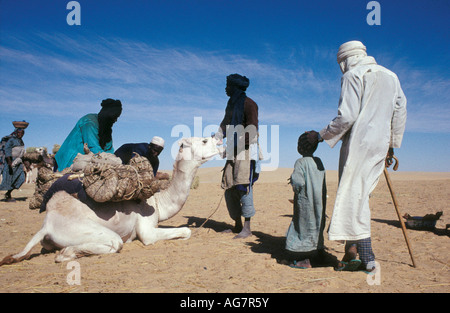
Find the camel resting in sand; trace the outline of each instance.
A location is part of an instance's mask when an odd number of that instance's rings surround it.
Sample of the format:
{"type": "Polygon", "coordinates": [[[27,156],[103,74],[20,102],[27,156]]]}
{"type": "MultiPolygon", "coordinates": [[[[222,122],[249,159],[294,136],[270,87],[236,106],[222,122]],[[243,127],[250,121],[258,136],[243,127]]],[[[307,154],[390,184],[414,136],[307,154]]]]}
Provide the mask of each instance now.
{"type": "Polygon", "coordinates": [[[191,231],[188,227],[170,228],[158,228],[158,223],[174,216],[181,210],[187,199],[191,184],[199,167],[204,163],[219,153],[218,141],[212,137],[200,138],[195,137],[180,140],[180,149],[174,164],[172,180],[168,188],[139,203],[131,201],[99,203],[93,210],[80,201],[63,191],[57,192],[49,201],[47,205],[47,212],[42,227],[34,236],[21,252],[4,258],[0,263],[0,265],[15,263],[28,258],[32,248],[40,242],[46,251],[62,250],[55,256],[55,262],[62,262],[88,255],[115,253],[120,251],[124,243],[137,239],[145,245],[153,244],[160,240],[179,239],[190,239],[191,231]]]}

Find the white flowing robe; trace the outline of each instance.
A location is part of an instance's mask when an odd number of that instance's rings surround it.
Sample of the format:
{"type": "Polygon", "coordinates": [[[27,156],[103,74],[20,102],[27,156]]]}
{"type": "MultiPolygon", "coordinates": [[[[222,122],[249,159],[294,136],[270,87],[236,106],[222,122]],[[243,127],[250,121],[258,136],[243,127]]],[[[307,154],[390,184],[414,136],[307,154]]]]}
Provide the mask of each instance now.
{"type": "Polygon", "coordinates": [[[406,99],[396,75],[382,66],[377,65],[373,57],[365,57],[358,60],[343,76],[341,82],[341,93],[338,110],[338,115],[331,121],[329,125],[320,131],[321,136],[332,148],[342,139],[339,164],[339,185],[329,230],[329,240],[358,240],[371,237],[370,222],[369,196],[375,187],[384,168],[384,163],[389,147],[399,148],[402,140],[406,121],[406,99]]]}

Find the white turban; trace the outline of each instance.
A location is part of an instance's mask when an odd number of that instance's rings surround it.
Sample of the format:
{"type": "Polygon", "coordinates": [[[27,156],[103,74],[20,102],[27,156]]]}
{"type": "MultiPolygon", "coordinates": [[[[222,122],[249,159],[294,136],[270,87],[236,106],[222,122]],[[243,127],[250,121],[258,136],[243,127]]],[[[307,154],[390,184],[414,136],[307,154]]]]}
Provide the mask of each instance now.
{"type": "Polygon", "coordinates": [[[352,56],[359,55],[367,56],[366,49],[366,47],[359,41],[350,41],[345,43],[340,46],[337,55],[337,60],[338,64],[339,64],[347,58],[352,56]]]}
{"type": "Polygon", "coordinates": [[[164,147],[164,139],[160,137],[156,136],[154,136],[151,141],[151,143],[152,143],[159,146],[164,147]]]}

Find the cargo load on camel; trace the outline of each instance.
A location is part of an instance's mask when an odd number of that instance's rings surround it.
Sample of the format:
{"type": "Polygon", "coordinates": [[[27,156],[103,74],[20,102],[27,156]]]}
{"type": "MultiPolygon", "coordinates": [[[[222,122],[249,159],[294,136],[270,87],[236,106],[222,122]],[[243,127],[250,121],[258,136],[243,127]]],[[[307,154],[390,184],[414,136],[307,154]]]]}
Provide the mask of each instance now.
{"type": "Polygon", "coordinates": [[[85,192],[90,198],[96,202],[116,202],[128,200],[146,200],[156,193],[167,188],[169,184],[169,180],[154,178],[153,169],[148,159],[137,154],[130,160],[129,164],[122,164],[120,159],[113,154],[103,152],[96,154],[91,153],[83,154],[79,154],[71,167],[59,172],[54,172],[48,168],[43,167],[38,170],[35,193],[30,202],[29,209],[39,209],[44,201],[44,196],[50,188],[58,179],[62,179],[66,174],[70,174],[66,180],[73,180],[77,179],[81,182],[85,192]]]}

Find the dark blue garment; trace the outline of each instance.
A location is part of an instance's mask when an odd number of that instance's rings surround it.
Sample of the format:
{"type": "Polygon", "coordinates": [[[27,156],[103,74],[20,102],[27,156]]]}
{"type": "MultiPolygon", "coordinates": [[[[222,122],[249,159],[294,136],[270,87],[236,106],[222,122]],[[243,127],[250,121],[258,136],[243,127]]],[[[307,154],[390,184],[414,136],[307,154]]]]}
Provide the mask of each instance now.
{"type": "Polygon", "coordinates": [[[68,177],[72,174],[68,173],[54,182],[52,185],[44,195],[43,197],[43,201],[40,208],[40,214],[46,210],[46,206],[48,202],[55,193],[59,191],[64,191],[71,195],[76,194],[79,200],[87,205],[92,208],[95,203],[93,199],[88,196],[83,186],[81,181],[78,179],[69,180],[68,177]]]}
{"type": "MultiPolygon", "coordinates": [[[[235,127],[238,125],[243,125],[244,117],[244,108],[246,97],[246,93],[242,90],[235,88],[234,91],[227,104],[226,111],[229,114],[231,114],[231,122],[226,126],[231,125],[235,127]]],[[[238,137],[236,132],[234,132],[233,135],[234,147],[236,148],[238,144],[238,137]]],[[[227,129],[225,129],[225,134],[223,135],[230,137],[231,134],[227,134],[227,129]]]]}
{"type": "Polygon", "coordinates": [[[246,97],[246,93],[243,91],[239,89],[235,89],[234,93],[233,94],[230,98],[228,103],[231,107],[229,108],[232,108],[232,112],[231,125],[235,126],[244,124],[243,123],[244,115],[244,105],[246,97]]]}
{"type": "Polygon", "coordinates": [[[155,177],[159,167],[159,161],[158,157],[152,155],[148,143],[129,143],[123,145],[119,148],[114,153],[117,157],[121,158],[123,164],[129,164],[129,161],[135,156],[134,152],[148,159],[152,166],[155,177]]]}
{"type": "MultiPolygon", "coordinates": [[[[0,174],[2,175],[2,180],[0,186],[0,190],[9,190],[19,189],[25,181],[25,174],[23,169],[24,167],[22,163],[12,168],[12,174],[10,174],[8,165],[5,160],[2,173],[0,170],[0,174]]],[[[22,139],[18,138],[14,135],[3,137],[2,141],[6,139],[6,142],[2,148],[2,153],[0,153],[1,157],[3,154],[3,161],[7,157],[11,157],[13,162],[17,158],[13,156],[13,148],[20,147],[24,148],[24,144],[22,139]]]]}
{"type": "Polygon", "coordinates": [[[253,184],[257,181],[259,177],[259,173],[256,170],[256,162],[255,160],[251,160],[250,165],[250,175],[249,179],[250,185],[246,184],[238,185],[236,185],[236,189],[247,193],[249,190],[249,186],[251,190],[253,184]]]}
{"type": "Polygon", "coordinates": [[[231,218],[236,221],[236,220],[240,219],[241,216],[245,218],[250,218],[254,216],[256,212],[254,207],[253,198],[253,191],[252,187],[248,192],[237,188],[237,187],[242,185],[237,185],[224,191],[225,199],[228,211],[231,218]]]}

